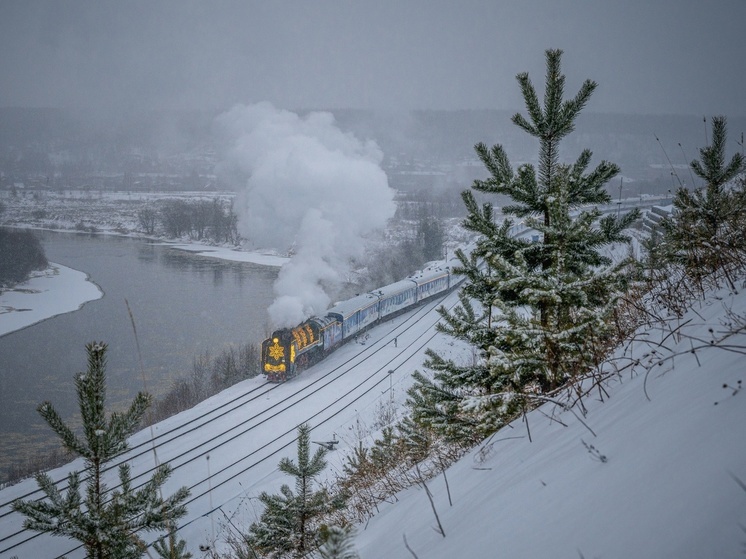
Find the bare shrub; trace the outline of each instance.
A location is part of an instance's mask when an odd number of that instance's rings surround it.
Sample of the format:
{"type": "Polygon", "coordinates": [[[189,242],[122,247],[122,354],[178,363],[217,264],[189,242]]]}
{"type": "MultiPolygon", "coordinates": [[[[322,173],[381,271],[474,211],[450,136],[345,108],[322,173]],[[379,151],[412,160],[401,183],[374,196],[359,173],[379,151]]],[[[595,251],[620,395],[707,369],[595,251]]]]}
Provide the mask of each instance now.
{"type": "Polygon", "coordinates": [[[192,368],[189,373],[176,378],[167,392],[156,399],[146,425],[160,421],[187,409],[240,381],[257,376],[260,370],[259,363],[259,354],[256,344],[247,343],[237,347],[226,347],[213,358],[208,350],[193,359],[192,368]]]}
{"type": "Polygon", "coordinates": [[[152,208],[144,208],[137,212],[138,223],[142,231],[147,235],[154,235],[156,231],[156,227],[158,222],[158,212],[152,208]]]}
{"type": "Polygon", "coordinates": [[[328,490],[344,495],[348,508],[333,513],[325,521],[331,525],[344,525],[366,521],[376,513],[381,502],[395,502],[397,493],[413,485],[423,486],[424,482],[444,472],[446,468],[464,454],[466,447],[449,443],[417,427],[405,418],[394,427],[384,428],[380,437],[369,448],[361,440],[347,457],[340,475],[328,485],[328,490]]]}

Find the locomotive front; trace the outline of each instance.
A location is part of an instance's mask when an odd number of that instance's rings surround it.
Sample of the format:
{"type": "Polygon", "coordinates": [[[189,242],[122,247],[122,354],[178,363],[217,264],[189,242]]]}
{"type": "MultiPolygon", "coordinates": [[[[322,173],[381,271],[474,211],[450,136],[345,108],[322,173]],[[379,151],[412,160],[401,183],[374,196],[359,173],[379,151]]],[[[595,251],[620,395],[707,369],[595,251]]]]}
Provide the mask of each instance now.
{"type": "Polygon", "coordinates": [[[290,329],[274,331],[272,337],[264,341],[262,345],[262,370],[270,382],[282,382],[295,375],[295,347],[290,329]]]}
{"type": "Polygon", "coordinates": [[[321,357],[323,348],[323,339],[319,334],[319,326],[313,319],[293,329],[284,329],[275,331],[271,337],[262,343],[262,370],[270,382],[282,382],[293,377],[299,372],[312,364],[321,357]]]}

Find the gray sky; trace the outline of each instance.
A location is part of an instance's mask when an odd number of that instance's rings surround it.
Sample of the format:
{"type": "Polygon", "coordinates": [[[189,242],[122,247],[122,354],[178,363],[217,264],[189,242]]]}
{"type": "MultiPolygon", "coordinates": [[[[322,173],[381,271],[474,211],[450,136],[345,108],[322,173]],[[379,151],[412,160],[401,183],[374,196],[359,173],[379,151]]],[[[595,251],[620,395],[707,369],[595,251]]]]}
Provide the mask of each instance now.
{"type": "Polygon", "coordinates": [[[470,109],[523,107],[514,75],[527,70],[539,87],[543,82],[545,48],[563,48],[568,94],[574,94],[584,78],[595,79],[600,85],[587,110],[597,112],[746,115],[746,0],[392,0],[338,1],[323,0],[167,1],[116,0],[72,1],[1,0],[0,5],[0,106],[57,106],[95,109],[182,108],[226,109],[235,104],[268,101],[281,108],[470,109]]]}

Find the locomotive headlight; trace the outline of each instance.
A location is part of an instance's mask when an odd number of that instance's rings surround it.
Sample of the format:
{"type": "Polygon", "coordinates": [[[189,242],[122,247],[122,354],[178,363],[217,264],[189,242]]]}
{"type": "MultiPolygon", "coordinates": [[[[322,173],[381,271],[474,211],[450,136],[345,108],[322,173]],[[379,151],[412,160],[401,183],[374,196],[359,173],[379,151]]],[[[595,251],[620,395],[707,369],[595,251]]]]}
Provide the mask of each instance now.
{"type": "Polygon", "coordinates": [[[273,343],[277,343],[279,342],[278,338],[273,338],[273,343]]]}

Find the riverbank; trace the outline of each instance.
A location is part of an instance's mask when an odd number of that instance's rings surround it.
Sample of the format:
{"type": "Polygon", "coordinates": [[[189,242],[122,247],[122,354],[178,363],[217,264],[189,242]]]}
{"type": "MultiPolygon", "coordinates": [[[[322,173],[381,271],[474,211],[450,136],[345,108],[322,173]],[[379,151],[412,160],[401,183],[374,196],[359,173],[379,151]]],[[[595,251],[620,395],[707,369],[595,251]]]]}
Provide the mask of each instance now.
{"type": "MultiPolygon", "coordinates": [[[[85,273],[50,262],[50,267],[43,271],[35,272],[30,279],[0,293],[0,337],[58,315],[79,310],[85,303],[101,298],[104,294],[96,284],[91,281],[85,273]]],[[[258,253],[250,253],[222,247],[209,247],[199,244],[165,243],[156,244],[202,256],[237,262],[244,262],[273,267],[280,267],[290,259],[283,257],[258,253]]]]}
{"type": "Polygon", "coordinates": [[[155,243],[156,244],[174,249],[192,253],[198,256],[210,257],[228,261],[251,263],[264,266],[277,267],[282,267],[285,263],[289,262],[290,258],[276,255],[254,252],[249,252],[231,248],[206,245],[195,243],[165,242],[155,243]]]}
{"type": "MultiPolygon", "coordinates": [[[[30,279],[0,293],[0,337],[58,315],[79,310],[85,303],[101,298],[104,294],[98,286],[89,279],[86,273],[50,262],[50,267],[45,270],[33,273],[30,279]]],[[[216,247],[195,243],[158,242],[153,244],[191,253],[197,256],[216,258],[228,261],[249,263],[278,268],[285,264],[289,258],[268,254],[247,252],[225,247],[216,247]]]]}
{"type": "MultiPolygon", "coordinates": [[[[255,347],[266,335],[266,310],[274,298],[273,286],[279,268],[234,261],[246,258],[230,250],[216,250],[204,245],[176,247],[178,243],[156,242],[120,235],[49,232],[37,231],[50,262],[83,272],[70,284],[51,270],[44,275],[61,289],[31,284],[16,286],[26,300],[3,301],[3,306],[18,310],[0,315],[3,331],[14,330],[0,337],[0,389],[7,404],[0,409],[0,479],[20,470],[27,471],[27,457],[45,455],[55,441],[52,432],[35,410],[42,401],[51,401],[66,421],[78,421],[73,379],[75,374],[85,369],[85,343],[101,340],[109,345],[107,372],[107,409],[120,411],[129,404],[136,393],[145,389],[157,399],[164,397],[179,379],[190,378],[195,361],[202,364],[232,350],[237,361],[240,347],[255,347]],[[85,273],[106,294],[94,293],[98,299],[81,305],[85,297],[77,297],[76,280],[85,288],[85,273]],[[19,309],[32,309],[40,314],[20,325],[12,315],[30,315],[32,311],[19,309]],[[56,301],[74,302],[66,309],[54,309],[56,301]],[[212,257],[196,255],[208,249],[212,257]]],[[[249,359],[253,366],[259,359],[249,359]]]]}
{"type": "Polygon", "coordinates": [[[103,297],[103,291],[83,272],[54,263],[50,263],[50,267],[45,270],[33,273],[30,279],[0,293],[0,337],[53,317],[80,309],[84,304],[103,297]]]}
{"type": "Polygon", "coordinates": [[[252,263],[266,266],[281,267],[289,258],[254,250],[246,250],[233,246],[217,246],[192,240],[187,237],[176,239],[155,235],[144,235],[138,215],[145,210],[154,211],[159,203],[174,201],[216,200],[228,203],[234,199],[235,192],[121,192],[82,190],[35,190],[26,192],[0,191],[0,226],[73,233],[111,235],[136,238],[209,257],[231,261],[252,263]]]}

